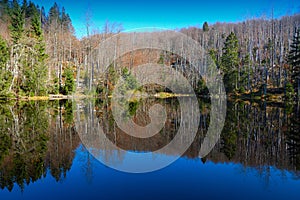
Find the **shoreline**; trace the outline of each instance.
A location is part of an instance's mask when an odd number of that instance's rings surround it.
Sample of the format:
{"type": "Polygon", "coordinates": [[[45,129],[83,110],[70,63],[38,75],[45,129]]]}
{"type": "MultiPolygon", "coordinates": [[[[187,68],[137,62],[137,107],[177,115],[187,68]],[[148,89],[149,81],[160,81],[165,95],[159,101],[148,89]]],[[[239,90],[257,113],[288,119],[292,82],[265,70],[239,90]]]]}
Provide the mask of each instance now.
{"type": "MultiPolygon", "coordinates": [[[[286,101],[284,98],[284,94],[276,94],[268,93],[264,96],[265,95],[258,95],[254,93],[250,94],[242,93],[244,94],[236,93],[234,94],[227,94],[226,97],[228,101],[237,101],[241,100],[246,101],[252,101],[257,102],[259,101],[264,102],[279,103],[279,104],[287,102],[290,103],[294,103],[297,101],[286,101]]],[[[85,99],[102,99],[104,98],[100,96],[86,95],[82,94],[66,95],[59,95],[61,94],[55,95],[51,94],[47,96],[20,97],[10,98],[1,98],[0,96],[0,101],[47,101],[62,100],[85,99]]],[[[192,95],[190,94],[177,94],[165,92],[161,92],[153,94],[150,95],[146,93],[141,93],[133,94],[131,98],[131,100],[135,100],[147,98],[151,98],[164,99],[179,97],[189,97],[192,95]]],[[[195,95],[199,98],[204,98],[209,99],[212,97],[209,95],[195,95]]],[[[106,96],[109,98],[112,98],[111,94],[110,96],[106,96]]]]}

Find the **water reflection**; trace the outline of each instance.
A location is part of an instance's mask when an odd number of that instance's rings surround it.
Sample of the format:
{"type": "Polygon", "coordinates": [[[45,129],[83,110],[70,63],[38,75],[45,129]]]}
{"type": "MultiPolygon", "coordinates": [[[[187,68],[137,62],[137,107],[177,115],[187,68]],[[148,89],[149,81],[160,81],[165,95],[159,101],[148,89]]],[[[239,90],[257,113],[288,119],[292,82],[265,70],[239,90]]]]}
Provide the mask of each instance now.
{"type": "Polygon", "coordinates": [[[6,188],[11,191],[16,183],[23,191],[24,186],[36,181],[46,175],[48,171],[58,182],[66,177],[67,170],[70,170],[74,156],[74,150],[78,145],[80,140],[74,129],[73,123],[72,102],[47,102],[13,102],[10,104],[1,104],[0,109],[0,186],[2,189],[6,188]]]}
{"type": "MultiPolygon", "coordinates": [[[[83,159],[80,163],[87,179],[91,182],[93,175],[93,169],[92,164],[94,160],[81,144],[78,134],[75,125],[75,119],[80,119],[87,122],[80,128],[85,128],[86,133],[95,132],[95,124],[100,124],[104,129],[105,137],[122,149],[133,152],[151,152],[161,148],[172,141],[180,125],[181,112],[176,99],[159,100],[155,99],[148,99],[133,103],[130,115],[136,124],[143,126],[149,123],[148,111],[152,104],[160,103],[166,110],[167,121],[160,133],[148,139],[138,138],[128,135],[118,128],[113,118],[110,101],[82,102],[61,101],[57,102],[16,102],[0,104],[0,185],[2,189],[7,188],[10,192],[17,184],[23,191],[26,186],[46,176],[51,176],[58,182],[64,180],[69,172],[76,157],[83,159]],[[87,115],[87,119],[82,118],[87,115]]],[[[200,160],[204,163],[229,163],[238,164],[250,169],[254,169],[267,182],[271,172],[275,167],[283,172],[289,171],[296,180],[300,178],[300,145],[299,124],[299,110],[297,106],[275,105],[265,103],[235,102],[228,102],[226,122],[220,138],[212,152],[200,160]]],[[[183,158],[198,160],[202,142],[206,135],[210,119],[211,108],[210,103],[203,100],[199,101],[201,115],[200,117],[199,130],[191,146],[185,153],[183,158]]],[[[95,135],[95,142],[92,149],[109,162],[122,163],[127,154],[110,149],[106,144],[100,143],[105,141],[95,135]]],[[[164,153],[165,157],[176,156],[176,149],[164,153]]],[[[246,169],[245,173],[249,173],[246,169]]]]}
{"type": "MultiPolygon", "coordinates": [[[[284,170],[289,170],[294,172],[296,178],[299,178],[300,162],[300,157],[299,116],[299,109],[290,105],[275,105],[264,103],[260,104],[240,101],[241,102],[228,102],[227,115],[225,125],[220,138],[213,150],[210,154],[202,159],[203,162],[210,160],[214,162],[227,162],[240,163],[247,167],[253,167],[260,171],[268,170],[266,166],[272,166],[284,170]]],[[[180,108],[176,99],[159,100],[155,99],[147,99],[140,102],[138,108],[132,117],[136,124],[143,125],[150,123],[148,113],[151,106],[156,103],[160,103],[166,108],[167,120],[164,128],[156,135],[147,139],[133,137],[123,132],[117,125],[113,118],[111,108],[109,102],[96,104],[96,108],[94,111],[92,103],[88,105],[84,104],[80,105],[85,109],[85,114],[89,118],[82,123],[89,127],[85,133],[87,137],[95,137],[87,139],[95,142],[92,146],[94,154],[101,160],[104,156],[107,163],[112,162],[122,163],[125,156],[123,151],[114,151],[107,143],[101,144],[107,138],[113,143],[122,149],[129,151],[140,152],[152,152],[157,150],[170,143],[174,137],[180,125],[181,115],[180,108]],[[99,127],[104,127],[105,136],[97,134],[99,127]],[[97,119],[92,119],[96,111],[97,119]],[[94,122],[98,122],[93,124],[88,124],[88,122],[94,122]]],[[[191,146],[184,155],[188,158],[197,159],[204,139],[206,135],[210,119],[210,102],[200,101],[200,108],[201,112],[200,117],[199,131],[191,146]]],[[[175,157],[178,153],[175,148],[162,153],[175,157]]],[[[78,113],[82,121],[83,116],[78,113]]]]}

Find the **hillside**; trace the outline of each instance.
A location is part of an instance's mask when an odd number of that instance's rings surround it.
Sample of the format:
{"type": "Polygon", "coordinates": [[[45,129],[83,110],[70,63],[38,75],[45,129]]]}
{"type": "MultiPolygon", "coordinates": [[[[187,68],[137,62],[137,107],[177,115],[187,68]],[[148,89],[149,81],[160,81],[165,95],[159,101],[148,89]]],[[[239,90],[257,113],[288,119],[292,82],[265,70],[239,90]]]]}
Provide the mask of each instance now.
{"type": "MultiPolygon", "coordinates": [[[[72,21],[65,8],[55,3],[46,14],[43,7],[34,4],[25,0],[20,4],[16,0],[10,1],[6,0],[0,2],[0,52],[1,56],[0,69],[1,73],[0,96],[17,96],[41,96],[49,94],[71,94],[75,92],[75,86],[89,85],[88,91],[97,86],[93,81],[93,72],[91,52],[97,47],[100,42],[113,35],[119,33],[122,29],[121,24],[106,22],[102,32],[92,32],[87,24],[87,36],[81,39],[76,38],[72,21]]],[[[213,58],[224,77],[225,86],[228,94],[240,93],[238,94],[251,93],[266,96],[269,90],[275,89],[293,94],[299,90],[299,56],[295,51],[295,44],[298,49],[299,45],[294,37],[300,24],[300,14],[285,16],[279,19],[275,19],[263,17],[255,19],[251,19],[238,23],[221,23],[209,24],[205,22],[202,27],[193,27],[183,28],[179,31],[195,39],[209,54],[213,58]]],[[[130,68],[137,63],[143,63],[147,61],[158,62],[157,60],[162,60],[167,64],[185,69],[190,67],[186,58],[181,58],[168,52],[158,52],[150,53],[145,53],[138,52],[126,55],[118,61],[117,66],[130,68]]],[[[193,85],[201,94],[204,90],[203,80],[193,85]]]]}

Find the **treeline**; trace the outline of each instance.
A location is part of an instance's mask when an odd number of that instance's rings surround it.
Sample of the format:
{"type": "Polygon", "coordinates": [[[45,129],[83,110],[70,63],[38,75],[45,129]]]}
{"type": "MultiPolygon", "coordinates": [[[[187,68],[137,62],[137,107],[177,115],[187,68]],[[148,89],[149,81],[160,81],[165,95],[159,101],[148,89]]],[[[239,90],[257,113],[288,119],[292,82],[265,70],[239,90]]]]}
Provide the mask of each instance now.
{"type": "MultiPolygon", "coordinates": [[[[81,92],[80,88],[85,85],[88,91],[93,91],[96,85],[94,74],[95,64],[91,53],[98,45],[102,41],[114,34],[118,33],[123,29],[121,24],[106,22],[101,31],[94,31],[91,26],[91,19],[86,17],[86,37],[79,39],[75,37],[71,19],[64,8],[61,8],[55,3],[46,14],[45,9],[25,0],[21,4],[16,1],[1,0],[0,6],[0,96],[40,96],[50,94],[70,94],[74,92],[76,87],[81,92]]],[[[240,94],[265,96],[276,93],[280,96],[284,95],[286,99],[294,99],[295,95],[299,100],[300,86],[299,69],[300,39],[299,34],[300,14],[285,16],[279,19],[269,18],[250,19],[240,23],[217,23],[210,26],[206,21],[202,27],[192,27],[179,30],[195,39],[203,48],[208,50],[209,54],[215,62],[224,78],[225,87],[228,94],[240,94]]],[[[169,60],[171,66],[182,71],[190,68],[189,64],[178,57],[174,59],[174,55],[162,51],[158,62],[169,60]]],[[[196,81],[192,80],[197,74],[193,70],[188,74],[195,73],[189,77],[195,89],[201,94],[208,92],[202,79],[196,81]]],[[[125,59],[125,63],[132,63],[132,56],[130,62],[125,59]]],[[[109,85],[109,80],[103,86],[109,85]]],[[[150,53],[142,55],[147,57],[150,53]]],[[[124,67],[122,62],[119,67],[124,67]]],[[[114,68],[118,65],[113,63],[114,68]]],[[[125,66],[129,68],[134,66],[125,66]]]]}
{"type": "Polygon", "coordinates": [[[259,91],[261,95],[265,95],[269,92],[275,91],[281,88],[287,98],[292,98],[295,92],[299,95],[299,63],[300,57],[299,53],[300,47],[299,29],[300,23],[300,14],[290,16],[285,16],[279,19],[267,18],[252,19],[239,23],[216,23],[210,27],[206,21],[201,28],[197,27],[192,27],[180,30],[199,42],[204,48],[209,50],[209,54],[215,62],[221,73],[223,74],[226,91],[230,93],[238,92],[242,93],[247,92],[252,94],[259,91]]]}
{"type": "Polygon", "coordinates": [[[0,96],[42,96],[51,93],[62,93],[67,94],[74,91],[74,81],[72,68],[74,65],[75,54],[72,50],[74,44],[78,41],[74,35],[74,29],[70,18],[63,7],[61,10],[56,3],[51,8],[48,14],[46,14],[44,8],[40,7],[29,1],[25,0],[20,4],[17,0],[10,1],[4,0],[0,2],[0,34],[0,96]]]}

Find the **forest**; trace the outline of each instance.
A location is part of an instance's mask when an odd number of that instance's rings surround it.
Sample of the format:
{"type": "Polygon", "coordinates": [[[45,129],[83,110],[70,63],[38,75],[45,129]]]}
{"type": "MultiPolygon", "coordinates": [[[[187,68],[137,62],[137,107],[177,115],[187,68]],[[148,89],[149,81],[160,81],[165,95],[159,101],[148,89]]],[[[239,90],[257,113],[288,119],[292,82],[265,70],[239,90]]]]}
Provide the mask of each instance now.
{"type": "MultiPolygon", "coordinates": [[[[106,22],[101,30],[91,27],[90,18],[86,17],[86,36],[82,38],[76,38],[72,21],[65,8],[55,3],[47,14],[44,8],[29,1],[23,0],[23,2],[2,0],[0,6],[0,99],[16,99],[41,96],[46,97],[53,94],[69,95],[90,94],[99,95],[107,89],[113,89],[116,76],[124,71],[116,67],[131,69],[134,62],[128,65],[123,64],[129,59],[141,60],[142,55],[158,63],[162,62],[175,68],[187,70],[190,64],[185,59],[167,52],[138,53],[133,57],[126,56],[117,64],[112,65],[112,69],[108,70],[108,75],[98,82],[94,81],[93,66],[91,52],[105,39],[122,31],[122,24],[106,22]]],[[[221,23],[209,24],[204,21],[203,26],[193,26],[177,30],[191,37],[199,43],[213,60],[222,76],[228,96],[242,98],[255,98],[282,101],[292,101],[299,99],[300,83],[299,79],[300,51],[300,14],[277,18],[266,16],[250,19],[237,23],[221,23]]],[[[190,81],[198,95],[204,95],[208,93],[205,83],[204,78],[190,81]]]]}
{"type": "MultiPolygon", "coordinates": [[[[93,175],[92,157],[82,143],[80,132],[92,137],[96,149],[104,150],[108,160],[122,160],[124,155],[115,156],[99,135],[93,135],[99,127],[104,127],[105,137],[127,151],[146,152],[156,151],[167,144],[174,138],[181,124],[182,112],[177,98],[148,98],[126,101],[122,106],[128,103],[128,110],[123,117],[131,117],[138,125],[145,126],[152,123],[148,113],[152,106],[158,103],[166,108],[167,119],[164,128],[156,135],[147,139],[130,136],[119,128],[113,116],[111,95],[116,86],[118,77],[122,76],[125,81],[120,89],[121,93],[140,87],[130,70],[139,65],[149,62],[166,65],[184,74],[199,97],[200,121],[197,134],[192,144],[182,157],[203,162],[226,163],[240,163],[243,168],[257,169],[258,176],[270,178],[269,170],[273,166],[285,172],[291,172],[295,180],[300,180],[300,138],[299,134],[300,64],[300,14],[288,15],[278,18],[272,16],[262,16],[258,18],[249,18],[237,23],[218,23],[198,22],[202,25],[179,28],[177,31],[190,37],[206,50],[206,55],[199,55],[200,60],[207,56],[211,58],[217,67],[218,73],[222,75],[227,97],[226,121],[220,138],[212,152],[203,158],[199,158],[199,152],[210,123],[212,109],[209,98],[201,98],[209,96],[204,77],[192,68],[188,55],[180,56],[168,51],[148,49],[139,50],[123,55],[118,55],[120,47],[116,44],[106,51],[116,50],[116,54],[114,60],[102,76],[97,76],[97,68],[106,68],[93,61],[102,53],[98,47],[100,43],[113,36],[124,34],[122,24],[106,21],[102,28],[93,27],[89,13],[86,14],[85,25],[86,34],[81,39],[77,37],[70,17],[63,5],[54,4],[48,11],[42,6],[26,0],[0,0],[0,188],[11,191],[18,185],[22,191],[31,184],[47,176],[51,176],[60,183],[65,179],[75,161],[75,153],[87,158],[78,161],[87,179],[91,179],[93,175]],[[88,101],[71,101],[77,97],[98,97],[88,101]],[[57,96],[64,100],[51,100],[52,96],[57,96]],[[48,100],[52,101],[33,101],[32,100],[48,100]]],[[[172,93],[166,88],[152,84],[138,89],[142,94],[145,90],[150,94],[165,94],[172,93]]],[[[177,155],[176,151],[169,151],[167,155],[177,155]]],[[[190,123],[193,116],[185,120],[190,123]]]]}

